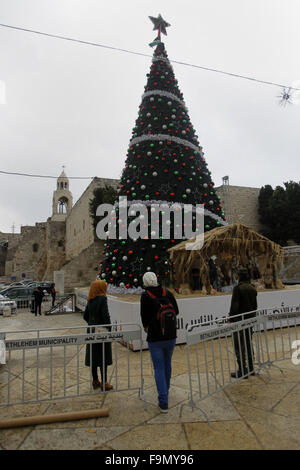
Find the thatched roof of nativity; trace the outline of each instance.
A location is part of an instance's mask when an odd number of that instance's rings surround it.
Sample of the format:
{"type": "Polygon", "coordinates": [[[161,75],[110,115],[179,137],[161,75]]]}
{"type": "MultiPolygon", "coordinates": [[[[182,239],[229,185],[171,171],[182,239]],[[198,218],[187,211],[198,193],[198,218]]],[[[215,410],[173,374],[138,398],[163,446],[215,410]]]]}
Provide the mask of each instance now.
{"type": "Polygon", "coordinates": [[[205,233],[203,247],[195,238],[181,242],[168,250],[175,263],[175,271],[183,283],[187,274],[196,261],[200,271],[201,278],[208,278],[208,261],[213,255],[220,259],[230,259],[234,256],[238,257],[246,262],[253,258],[262,258],[265,264],[276,265],[276,269],[279,269],[283,258],[283,248],[245,225],[238,223],[215,228],[205,233]]]}

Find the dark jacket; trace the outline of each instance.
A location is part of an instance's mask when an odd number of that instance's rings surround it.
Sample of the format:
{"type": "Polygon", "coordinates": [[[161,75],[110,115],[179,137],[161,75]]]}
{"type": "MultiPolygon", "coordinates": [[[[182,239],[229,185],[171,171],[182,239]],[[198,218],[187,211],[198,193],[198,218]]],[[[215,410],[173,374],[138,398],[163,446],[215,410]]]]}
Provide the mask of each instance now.
{"type": "MultiPolygon", "coordinates": [[[[140,306],[140,311],[143,327],[148,329],[147,334],[147,342],[153,342],[173,339],[176,338],[176,334],[173,336],[162,335],[161,329],[160,322],[157,318],[157,313],[160,307],[159,302],[151,297],[147,294],[147,290],[154,294],[157,298],[162,299],[162,289],[161,285],[156,287],[148,287],[146,291],[141,295],[140,306]]],[[[166,289],[166,297],[173,305],[177,316],[179,312],[178,306],[176,300],[171,292],[166,289]]]]}
{"type": "MultiPolygon", "coordinates": [[[[88,302],[85,309],[83,316],[84,320],[90,325],[101,325],[110,324],[111,322],[108,309],[107,301],[107,297],[103,296],[98,296],[88,302]]],[[[103,362],[103,347],[102,343],[93,343],[92,346],[92,366],[102,366],[103,362]]],[[[104,343],[104,347],[105,355],[104,365],[112,365],[112,352],[111,343],[104,343]]],[[[86,346],[85,365],[90,367],[90,346],[88,343],[86,346]]],[[[94,328],[88,328],[87,333],[93,332],[94,328]]],[[[111,327],[106,327],[110,330],[111,330],[111,327]]]]}
{"type": "MultiPolygon", "coordinates": [[[[257,292],[254,286],[247,282],[241,282],[236,286],[234,287],[232,295],[231,304],[229,315],[231,316],[235,316],[246,312],[250,312],[257,309],[257,292]]],[[[244,316],[244,319],[254,317],[255,313],[250,315],[244,316]]],[[[235,320],[232,317],[231,321],[239,321],[243,319],[240,317],[235,320]]]]}
{"type": "Polygon", "coordinates": [[[44,295],[41,289],[35,289],[33,293],[34,299],[36,303],[37,304],[41,304],[42,302],[42,298],[43,300],[44,295]]]}

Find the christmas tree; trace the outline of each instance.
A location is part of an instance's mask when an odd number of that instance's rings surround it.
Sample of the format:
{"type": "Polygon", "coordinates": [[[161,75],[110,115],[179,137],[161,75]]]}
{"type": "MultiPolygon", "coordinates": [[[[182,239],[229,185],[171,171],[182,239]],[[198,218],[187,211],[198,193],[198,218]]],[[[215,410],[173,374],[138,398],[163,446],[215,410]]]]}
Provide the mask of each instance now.
{"type": "MultiPolygon", "coordinates": [[[[151,225],[151,204],[164,202],[168,207],[176,203],[180,207],[189,203],[194,207],[198,204],[204,204],[204,231],[210,230],[226,223],[220,200],[216,193],[198,138],[190,120],[189,115],[161,37],[161,33],[166,34],[167,24],[159,14],[158,18],[150,17],[159,34],[150,46],[156,46],[153,56],[152,64],[145,88],[136,122],[129,145],[125,166],[122,173],[116,207],[111,216],[119,232],[117,238],[113,240],[108,229],[100,277],[116,287],[130,290],[142,287],[142,277],[145,272],[152,271],[156,273],[160,282],[169,285],[172,269],[167,250],[185,237],[177,238],[175,215],[162,223],[169,225],[170,237],[164,237],[161,225],[158,232],[151,225]],[[132,221],[135,222],[136,214],[130,212],[133,203],[140,203],[147,207],[149,217],[141,215],[139,221],[141,236],[133,239],[129,237],[121,239],[120,232],[126,230],[124,217],[120,218],[120,209],[117,204],[125,198],[129,207],[127,225],[132,221]]],[[[158,222],[162,220],[163,214],[160,214],[158,222]]],[[[196,234],[199,229],[193,224],[196,234]]]]}

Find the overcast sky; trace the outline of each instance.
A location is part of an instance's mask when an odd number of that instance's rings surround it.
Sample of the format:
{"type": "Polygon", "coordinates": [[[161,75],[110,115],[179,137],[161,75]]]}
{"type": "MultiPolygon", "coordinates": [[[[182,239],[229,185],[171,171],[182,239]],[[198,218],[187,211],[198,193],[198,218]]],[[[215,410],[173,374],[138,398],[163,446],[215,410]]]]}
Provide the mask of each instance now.
{"type": "MultiPolygon", "coordinates": [[[[151,58],[56,39],[0,27],[0,166],[0,170],[58,176],[65,164],[67,176],[91,176],[119,178],[123,167],[129,142],[151,63],[151,58]]],[[[99,0],[0,0],[0,23],[66,36],[152,55],[153,51],[148,45],[157,35],[148,16],[162,15],[171,25],[163,39],[170,59],[227,71],[300,88],[300,0],[99,0]]],[[[231,185],[259,187],[266,184],[282,185],[284,181],[300,181],[300,92],[297,105],[278,106],[279,88],[256,83],[173,63],[174,71],[204,152],[215,186],[222,185],[222,176],[229,175],[231,185]]],[[[0,231],[10,232],[14,222],[17,233],[22,225],[33,225],[51,216],[53,191],[57,185],[54,179],[42,179],[0,175],[0,231]]],[[[70,186],[75,202],[89,184],[88,180],[70,180],[70,186]]]]}

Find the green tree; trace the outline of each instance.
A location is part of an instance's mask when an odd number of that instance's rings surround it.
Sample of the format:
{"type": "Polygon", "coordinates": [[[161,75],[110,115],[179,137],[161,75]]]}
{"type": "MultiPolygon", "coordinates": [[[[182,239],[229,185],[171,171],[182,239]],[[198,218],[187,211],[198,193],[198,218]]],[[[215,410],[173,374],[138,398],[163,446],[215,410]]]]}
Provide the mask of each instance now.
{"type": "Polygon", "coordinates": [[[270,230],[271,223],[270,210],[269,205],[270,207],[270,202],[274,191],[271,185],[266,185],[261,188],[258,199],[259,205],[258,210],[259,218],[260,222],[263,226],[264,227],[262,231],[264,235],[270,238],[271,233],[270,230]]]}
{"type": "Polygon", "coordinates": [[[287,244],[288,240],[292,240],[296,243],[300,243],[300,183],[291,181],[284,183],[284,187],[278,186],[273,190],[271,186],[267,185],[261,188],[259,196],[259,211],[260,221],[263,225],[262,233],[272,240],[284,246],[287,244]]]}
{"type": "MultiPolygon", "coordinates": [[[[151,216],[150,207],[151,201],[163,202],[169,206],[176,202],[182,206],[187,203],[194,207],[198,204],[205,205],[204,230],[207,231],[225,224],[225,216],[217,194],[197,135],[190,119],[189,114],[164,45],[161,41],[156,41],[157,46],[154,52],[152,63],[145,87],[136,121],[129,144],[124,168],[121,176],[118,197],[126,197],[129,204],[138,202],[147,207],[149,221],[151,216]]],[[[108,238],[105,244],[105,255],[101,270],[101,278],[119,288],[136,288],[142,286],[142,275],[149,270],[155,271],[161,282],[168,284],[172,268],[169,259],[168,248],[179,242],[181,238],[176,239],[174,217],[168,220],[171,236],[164,238],[161,232],[157,233],[148,227],[148,234],[142,238],[121,240],[108,238]]],[[[119,212],[116,208],[116,226],[122,227],[122,220],[119,216],[119,212]]],[[[133,220],[129,213],[128,224],[133,220]]]]}
{"type": "Polygon", "coordinates": [[[294,240],[298,244],[300,244],[300,183],[295,182],[292,181],[284,183],[285,187],[286,197],[286,204],[288,208],[289,214],[288,218],[285,218],[284,221],[288,235],[288,239],[294,240]]]}
{"type": "Polygon", "coordinates": [[[96,227],[101,218],[100,216],[96,216],[97,207],[102,204],[114,204],[117,193],[115,188],[111,186],[106,185],[105,187],[98,187],[94,189],[93,194],[93,198],[89,202],[89,213],[92,220],[93,225],[94,229],[94,235],[96,239],[96,227]]]}

